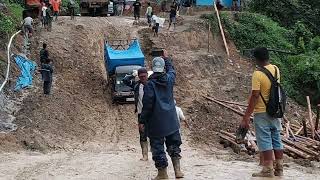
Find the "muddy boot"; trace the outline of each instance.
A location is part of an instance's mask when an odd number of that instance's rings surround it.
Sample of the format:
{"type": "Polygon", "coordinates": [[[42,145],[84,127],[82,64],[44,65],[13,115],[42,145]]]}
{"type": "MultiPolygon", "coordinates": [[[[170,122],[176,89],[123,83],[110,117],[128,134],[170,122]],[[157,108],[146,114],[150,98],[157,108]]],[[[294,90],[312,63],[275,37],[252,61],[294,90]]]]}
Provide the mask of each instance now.
{"type": "Polygon", "coordinates": [[[169,179],[167,172],[167,168],[162,168],[164,169],[158,169],[158,173],[156,177],[151,180],[158,180],[169,179]]]}
{"type": "Polygon", "coordinates": [[[283,159],[279,159],[275,161],[275,166],[274,170],[275,168],[274,175],[277,176],[281,176],[279,177],[283,176],[283,159]]]}
{"type": "Polygon", "coordinates": [[[273,165],[269,165],[271,166],[263,166],[263,169],[258,173],[254,173],[253,172],[252,177],[274,177],[273,165]]]}
{"type": "Polygon", "coordinates": [[[184,175],[181,170],[180,167],[180,159],[178,158],[172,158],[172,161],[175,173],[175,177],[178,178],[183,178],[184,176],[184,175]]]}
{"type": "Polygon", "coordinates": [[[143,157],[139,160],[144,161],[148,161],[148,142],[146,141],[144,142],[140,142],[142,150],[142,155],[143,157]]]}

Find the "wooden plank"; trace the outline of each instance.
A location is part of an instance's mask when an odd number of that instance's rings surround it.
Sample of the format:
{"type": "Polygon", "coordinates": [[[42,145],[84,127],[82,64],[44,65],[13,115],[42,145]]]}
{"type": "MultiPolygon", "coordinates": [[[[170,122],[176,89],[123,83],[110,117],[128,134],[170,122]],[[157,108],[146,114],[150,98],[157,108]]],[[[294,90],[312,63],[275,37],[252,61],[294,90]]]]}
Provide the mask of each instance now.
{"type": "Polygon", "coordinates": [[[297,155],[302,158],[306,159],[310,159],[311,157],[311,156],[303,152],[292,147],[288,145],[284,144],[284,148],[290,152],[291,152],[297,155]]]}
{"type": "Polygon", "coordinates": [[[247,107],[247,105],[236,102],[223,100],[215,98],[214,97],[215,100],[225,103],[229,104],[236,105],[244,107],[247,107]]]}
{"type": "MultiPolygon", "coordinates": [[[[223,103],[218,101],[213,98],[203,95],[202,96],[208,100],[212,101],[222,106],[231,110],[241,116],[244,116],[244,113],[239,111],[238,110],[223,103]]],[[[251,121],[253,118],[254,117],[250,117],[251,121]]]]}
{"type": "Polygon", "coordinates": [[[225,36],[223,28],[221,22],[219,12],[216,6],[216,4],[214,1],[213,5],[214,3],[214,7],[218,21],[219,26],[221,33],[225,48],[227,55],[228,59],[230,56],[230,55],[228,47],[225,36]]]}
{"type": "Polygon", "coordinates": [[[314,125],[312,118],[312,112],[311,107],[310,100],[309,96],[306,96],[308,106],[309,120],[309,124],[311,128],[311,134],[313,140],[315,138],[314,125]]]}
{"type": "Polygon", "coordinates": [[[282,141],[288,144],[289,145],[299,149],[300,150],[301,150],[307,153],[317,157],[319,156],[319,153],[316,152],[312,150],[307,148],[307,147],[295,144],[295,143],[288,140],[284,138],[282,138],[282,141]]]}

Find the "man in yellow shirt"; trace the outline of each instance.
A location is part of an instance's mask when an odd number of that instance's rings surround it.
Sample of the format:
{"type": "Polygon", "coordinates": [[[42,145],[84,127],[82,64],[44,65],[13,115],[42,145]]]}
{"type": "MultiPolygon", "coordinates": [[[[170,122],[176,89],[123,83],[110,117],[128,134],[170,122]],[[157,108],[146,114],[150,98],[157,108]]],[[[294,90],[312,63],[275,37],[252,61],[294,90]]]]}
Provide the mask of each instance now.
{"type": "Polygon", "coordinates": [[[266,105],[269,100],[271,86],[271,82],[265,73],[258,69],[266,68],[273,76],[277,75],[278,82],[280,79],[280,73],[278,67],[269,63],[269,53],[267,48],[256,48],[253,53],[253,55],[257,64],[258,68],[253,74],[252,79],[252,90],[250,98],[248,107],[241,123],[241,127],[249,128],[249,123],[251,114],[254,113],[254,117],[253,121],[255,129],[257,142],[259,150],[262,154],[264,160],[263,164],[263,168],[261,172],[252,174],[253,177],[264,177],[283,176],[283,145],[281,141],[281,120],[277,118],[274,118],[267,114],[266,109],[266,105]],[[275,156],[276,165],[277,166],[273,167],[273,153],[275,156]]]}

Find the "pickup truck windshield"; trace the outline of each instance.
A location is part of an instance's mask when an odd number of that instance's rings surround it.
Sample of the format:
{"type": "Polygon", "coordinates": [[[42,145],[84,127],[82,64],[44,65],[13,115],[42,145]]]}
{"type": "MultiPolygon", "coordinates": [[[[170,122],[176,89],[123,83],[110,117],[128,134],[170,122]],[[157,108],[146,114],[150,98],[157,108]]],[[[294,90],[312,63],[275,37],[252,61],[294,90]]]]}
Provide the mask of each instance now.
{"type": "Polygon", "coordinates": [[[118,92],[128,92],[132,91],[132,88],[128,86],[127,86],[122,82],[124,81],[122,81],[126,74],[124,73],[122,74],[117,74],[116,76],[115,87],[115,91],[118,92]]]}

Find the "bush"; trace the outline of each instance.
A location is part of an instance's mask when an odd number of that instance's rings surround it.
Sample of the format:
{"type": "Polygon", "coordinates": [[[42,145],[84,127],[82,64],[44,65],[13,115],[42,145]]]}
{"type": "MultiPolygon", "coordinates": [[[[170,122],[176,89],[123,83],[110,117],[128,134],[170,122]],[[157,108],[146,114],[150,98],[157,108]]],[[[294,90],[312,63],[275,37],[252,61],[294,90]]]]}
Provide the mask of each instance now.
{"type": "Polygon", "coordinates": [[[13,3],[9,3],[7,7],[8,7],[9,13],[12,18],[15,22],[17,24],[19,24],[22,20],[22,15],[23,9],[20,4],[13,3]]]}
{"type": "Polygon", "coordinates": [[[278,23],[274,22],[269,18],[263,15],[244,12],[246,13],[238,13],[238,14],[234,21],[227,13],[221,13],[222,22],[228,32],[238,48],[242,49],[250,49],[259,46],[265,46],[269,48],[281,49],[290,50],[294,50],[293,41],[292,43],[293,32],[284,28],[279,26],[278,23]]]}
{"type": "Polygon", "coordinates": [[[300,21],[307,25],[313,32],[320,33],[320,17],[319,19],[320,13],[320,5],[319,1],[313,0],[277,0],[279,1],[271,0],[251,0],[249,4],[250,11],[257,13],[260,13],[266,15],[271,18],[275,21],[288,28],[291,28],[298,21],[300,21]]]}
{"type": "Polygon", "coordinates": [[[23,9],[19,4],[6,2],[6,6],[7,8],[6,13],[2,12],[0,12],[0,37],[3,38],[7,38],[10,34],[14,32],[17,27],[21,25],[20,24],[22,20],[22,13],[23,9]]]}
{"type": "Polygon", "coordinates": [[[311,95],[312,97],[313,103],[320,102],[320,37],[312,38],[312,33],[306,29],[303,23],[298,22],[292,30],[281,27],[278,23],[263,15],[250,13],[240,13],[233,19],[228,13],[222,13],[221,16],[223,25],[236,45],[238,49],[242,50],[245,49],[251,49],[260,46],[276,49],[295,52],[304,53],[299,55],[292,55],[273,53],[271,55],[272,63],[278,65],[281,70],[282,77],[282,81],[289,96],[295,99],[299,102],[305,104],[305,95],[311,95]]]}
{"type": "MultiPolygon", "coordinates": [[[[69,14],[68,9],[68,4],[69,0],[62,0],[62,5],[61,3],[62,7],[63,11],[64,11],[68,14],[69,14]]],[[[80,8],[79,3],[80,5],[80,0],[75,0],[76,5],[75,6],[75,14],[80,14],[80,8]]]]}
{"type": "Polygon", "coordinates": [[[15,24],[13,18],[11,18],[11,17],[4,14],[0,12],[0,39],[1,37],[3,38],[7,38],[14,30],[16,25],[15,24]]]}

